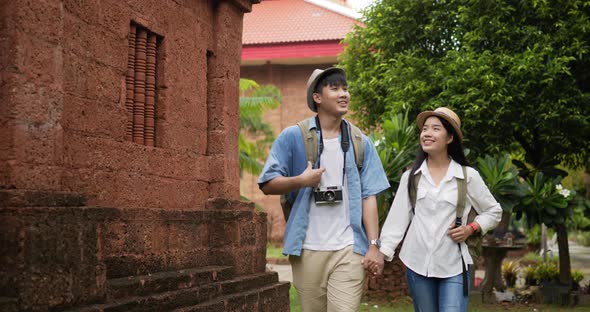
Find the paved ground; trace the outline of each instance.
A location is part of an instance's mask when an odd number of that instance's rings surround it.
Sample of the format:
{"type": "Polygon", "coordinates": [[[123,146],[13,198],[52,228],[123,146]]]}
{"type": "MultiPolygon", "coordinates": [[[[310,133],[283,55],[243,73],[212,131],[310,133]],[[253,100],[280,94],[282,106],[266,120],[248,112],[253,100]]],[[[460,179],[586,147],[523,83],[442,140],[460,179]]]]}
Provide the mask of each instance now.
{"type": "Polygon", "coordinates": [[[279,277],[279,281],[287,281],[292,282],[292,273],[290,265],[274,264],[267,264],[266,266],[268,270],[274,271],[278,272],[279,277]]]}
{"type": "MultiPolygon", "coordinates": [[[[581,284],[585,286],[589,285],[590,281],[590,247],[586,247],[582,246],[570,241],[569,245],[571,266],[573,270],[574,269],[581,271],[584,275],[584,279],[581,284]]],[[[278,272],[280,282],[281,281],[288,281],[292,282],[292,274],[291,270],[290,265],[276,264],[267,264],[267,269],[278,272]]],[[[480,277],[483,278],[484,274],[484,270],[478,270],[476,273],[476,277],[480,277]]]]}
{"type": "Polygon", "coordinates": [[[590,282],[590,247],[585,247],[572,242],[569,243],[570,256],[570,260],[572,269],[576,269],[580,271],[584,274],[584,279],[581,283],[582,286],[588,286],[590,282]]]}

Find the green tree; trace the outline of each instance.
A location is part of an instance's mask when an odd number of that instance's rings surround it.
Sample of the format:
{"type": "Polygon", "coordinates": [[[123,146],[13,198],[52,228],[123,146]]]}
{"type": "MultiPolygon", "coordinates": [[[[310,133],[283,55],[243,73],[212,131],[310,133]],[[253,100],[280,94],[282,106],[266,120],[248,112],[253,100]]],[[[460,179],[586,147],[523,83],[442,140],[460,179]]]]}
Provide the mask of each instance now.
{"type": "Polygon", "coordinates": [[[389,111],[400,112],[410,109],[410,118],[422,110],[444,105],[455,109],[462,117],[468,145],[475,157],[506,151],[523,150],[525,159],[533,168],[553,177],[564,173],[553,168],[561,162],[569,167],[581,167],[587,163],[590,152],[590,80],[590,1],[555,1],[421,0],[382,0],[369,8],[365,15],[365,27],[357,27],[345,40],[348,45],[342,57],[342,65],[347,72],[357,118],[364,127],[378,126],[382,114],[389,111]]]}
{"type": "Polygon", "coordinates": [[[281,102],[281,98],[280,91],[275,87],[271,85],[259,85],[253,80],[241,78],[239,82],[240,94],[240,100],[239,104],[240,116],[239,153],[240,175],[245,171],[252,174],[256,175],[260,173],[263,165],[262,161],[267,156],[267,149],[274,139],[273,128],[262,119],[262,114],[267,110],[277,108],[281,102]]]}
{"type": "MultiPolygon", "coordinates": [[[[347,47],[342,57],[342,65],[347,72],[356,118],[364,127],[378,127],[382,113],[410,110],[410,117],[416,116],[419,111],[445,105],[457,111],[462,118],[467,145],[475,157],[502,152],[523,152],[525,162],[531,165],[531,172],[523,172],[526,177],[542,172],[553,179],[565,174],[555,166],[562,164],[569,168],[587,167],[590,150],[590,0],[551,1],[531,0],[382,0],[369,8],[364,15],[365,27],[357,27],[345,40],[347,47]]],[[[560,256],[560,261],[570,261],[560,256]]],[[[560,250],[568,247],[559,245],[560,250]]]]}
{"type": "Polygon", "coordinates": [[[568,203],[576,197],[568,190],[560,189],[561,185],[554,183],[559,180],[552,180],[545,176],[541,172],[537,172],[532,176],[526,179],[527,191],[521,202],[515,208],[519,220],[524,214],[530,226],[543,223],[556,231],[559,253],[559,279],[562,284],[572,286],[568,239],[566,225],[566,221],[572,214],[572,208],[568,203]]]}

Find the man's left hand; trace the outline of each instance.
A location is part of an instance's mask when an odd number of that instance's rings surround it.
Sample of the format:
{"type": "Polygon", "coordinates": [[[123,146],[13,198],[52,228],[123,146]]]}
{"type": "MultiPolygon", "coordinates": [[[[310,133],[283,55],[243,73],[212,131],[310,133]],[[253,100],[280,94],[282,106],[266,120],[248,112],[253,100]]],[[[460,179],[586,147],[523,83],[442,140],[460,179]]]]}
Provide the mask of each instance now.
{"type": "Polygon", "coordinates": [[[375,245],[370,245],[367,253],[362,261],[363,266],[374,275],[381,275],[383,270],[384,262],[384,256],[375,245]]]}

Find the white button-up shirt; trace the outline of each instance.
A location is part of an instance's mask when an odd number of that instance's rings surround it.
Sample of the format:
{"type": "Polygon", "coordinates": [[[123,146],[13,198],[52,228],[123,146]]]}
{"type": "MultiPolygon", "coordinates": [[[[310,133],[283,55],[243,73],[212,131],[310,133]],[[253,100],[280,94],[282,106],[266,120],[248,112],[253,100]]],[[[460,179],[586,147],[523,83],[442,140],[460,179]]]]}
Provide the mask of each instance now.
{"type": "MultiPolygon", "coordinates": [[[[402,175],[399,188],[396,194],[381,233],[381,250],[388,262],[393,259],[395,249],[402,239],[407,228],[407,234],[399,255],[400,259],[408,268],[422,276],[444,278],[455,276],[462,273],[461,255],[457,244],[448,235],[449,227],[455,223],[458,194],[456,178],[464,178],[461,165],[451,159],[446,175],[441,181],[438,186],[434,183],[425,160],[417,171],[422,173],[417,190],[415,214],[412,218],[412,210],[408,192],[408,182],[409,170],[402,175]]],[[[475,219],[483,234],[496,227],[500,221],[502,213],[501,207],[490,192],[480,175],[475,169],[467,166],[467,200],[462,220],[465,225],[470,209],[475,209],[478,214],[475,219]]],[[[465,243],[461,243],[461,250],[466,264],[474,264],[465,243]]]]}

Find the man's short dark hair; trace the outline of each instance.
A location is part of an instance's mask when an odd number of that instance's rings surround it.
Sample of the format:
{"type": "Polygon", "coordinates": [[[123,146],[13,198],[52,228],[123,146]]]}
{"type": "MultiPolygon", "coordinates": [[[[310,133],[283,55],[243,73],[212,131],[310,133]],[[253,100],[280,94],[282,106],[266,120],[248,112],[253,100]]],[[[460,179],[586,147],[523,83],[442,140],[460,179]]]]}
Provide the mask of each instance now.
{"type": "Polygon", "coordinates": [[[324,87],[329,86],[348,86],[345,75],[343,73],[339,72],[334,72],[329,74],[324,77],[319,81],[318,82],[314,91],[314,93],[321,93],[321,91],[324,87]]]}

